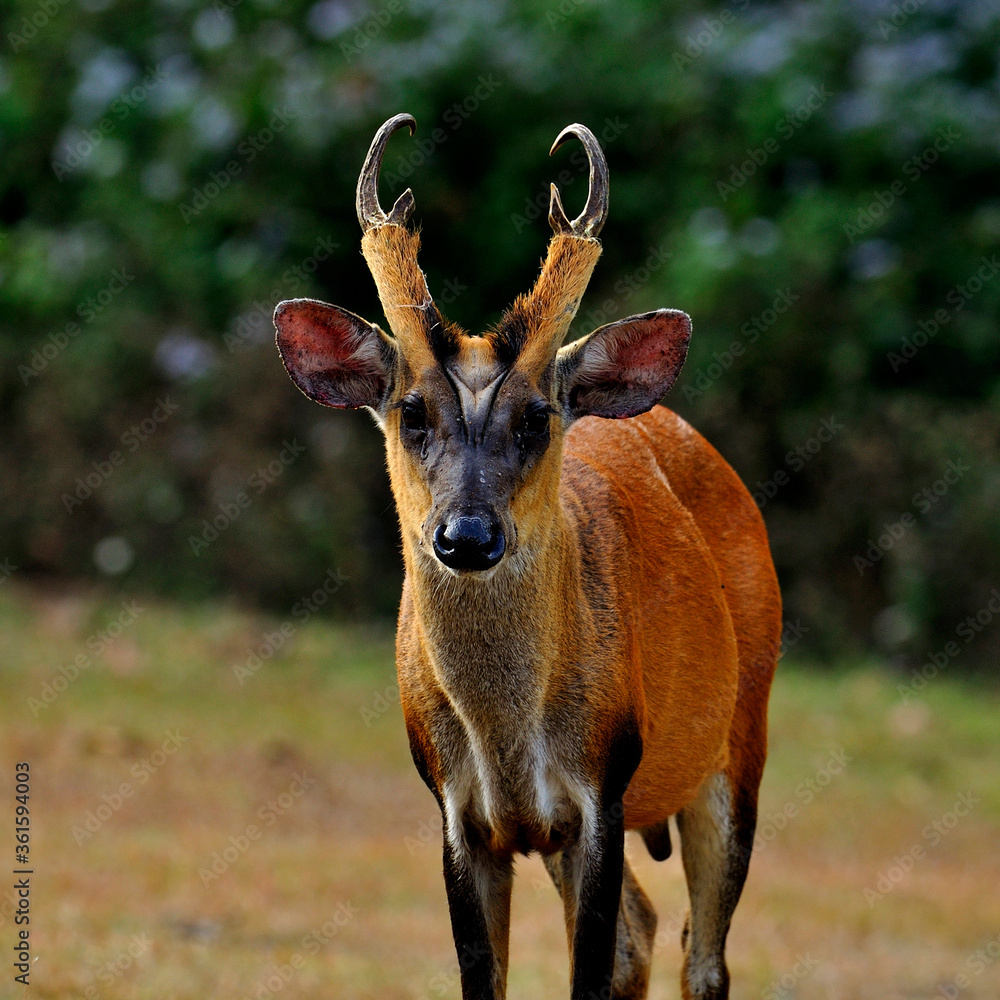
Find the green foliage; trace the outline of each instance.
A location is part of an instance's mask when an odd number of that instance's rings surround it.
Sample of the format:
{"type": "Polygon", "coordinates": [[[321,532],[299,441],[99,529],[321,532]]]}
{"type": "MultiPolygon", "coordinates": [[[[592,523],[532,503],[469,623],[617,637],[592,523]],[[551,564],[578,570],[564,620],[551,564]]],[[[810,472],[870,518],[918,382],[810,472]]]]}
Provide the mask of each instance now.
{"type": "Polygon", "coordinates": [[[430,287],[447,315],[479,331],[532,279],[547,239],[547,183],[560,173],[568,210],[583,202],[585,183],[570,153],[544,154],[566,122],[584,121],[603,139],[612,172],[611,210],[602,257],[576,331],[662,304],[686,309],[696,324],[691,356],[670,401],[720,448],[763,503],[791,621],[817,656],[870,647],[912,661],[958,641],[956,668],[996,661],[1000,635],[988,606],[1000,563],[997,308],[1000,298],[997,64],[1000,18],[991,4],[835,3],[689,5],[629,2],[385,3],[149,0],[18,0],[5,8],[0,65],[0,416],[1,420],[0,554],[26,573],[114,573],[124,586],[198,597],[226,589],[286,610],[335,569],[350,579],[329,602],[347,614],[392,613],[399,590],[398,538],[377,433],[365,415],[324,412],[293,391],[271,345],[270,311],[282,297],[321,296],[378,321],[381,312],[360,255],[352,195],[373,129],[400,109],[417,116],[418,136],[391,140],[381,181],[384,202],[413,185],[430,287]],[[979,611],[971,642],[957,631],[979,611]]]}

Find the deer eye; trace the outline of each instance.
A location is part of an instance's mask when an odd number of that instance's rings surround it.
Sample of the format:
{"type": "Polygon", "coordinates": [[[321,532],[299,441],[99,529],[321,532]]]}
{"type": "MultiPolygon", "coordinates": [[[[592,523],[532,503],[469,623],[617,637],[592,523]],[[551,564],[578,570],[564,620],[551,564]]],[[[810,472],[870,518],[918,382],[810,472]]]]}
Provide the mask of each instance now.
{"type": "Polygon", "coordinates": [[[426,410],[422,399],[417,398],[405,398],[400,405],[401,419],[402,425],[407,431],[418,432],[425,431],[427,426],[426,410]]]}
{"type": "Polygon", "coordinates": [[[551,409],[544,405],[536,405],[528,408],[523,415],[519,429],[521,433],[533,437],[537,437],[543,435],[548,431],[549,427],[551,409]]]}

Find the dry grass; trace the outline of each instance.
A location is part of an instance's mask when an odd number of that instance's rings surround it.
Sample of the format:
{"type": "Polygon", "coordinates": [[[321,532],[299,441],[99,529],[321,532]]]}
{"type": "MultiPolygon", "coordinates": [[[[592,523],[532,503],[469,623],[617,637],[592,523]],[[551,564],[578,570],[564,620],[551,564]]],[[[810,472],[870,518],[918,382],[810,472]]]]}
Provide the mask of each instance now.
{"type": "MultiPolygon", "coordinates": [[[[460,997],[439,867],[437,810],[411,767],[397,704],[365,721],[361,708],[378,711],[377,693],[392,687],[391,634],[311,622],[241,685],[231,669],[274,623],[218,606],[197,611],[151,606],[35,719],[27,702],[113,618],[116,608],[89,596],[47,596],[6,586],[0,605],[6,652],[0,683],[3,828],[12,830],[10,772],[15,760],[31,761],[34,877],[32,998],[180,1000],[326,997],[389,1000],[460,997]],[[92,836],[72,832],[125,781],[133,791],[92,836]],[[199,877],[251,823],[261,831],[218,878],[199,877]],[[184,742],[152,772],[153,755],[174,730],[184,742]]],[[[915,704],[901,705],[895,679],[869,668],[815,676],[783,664],[772,705],[772,753],[762,795],[762,823],[791,804],[795,811],[779,833],[762,824],[767,842],[755,857],[729,942],[734,997],[793,997],[812,1000],[885,1000],[952,996],[980,1000],[1000,996],[1000,732],[997,696],[938,677],[915,704]],[[916,844],[925,850],[891,892],[871,903],[863,892],[916,844]],[[970,789],[978,801],[935,847],[924,831],[970,789]],[[823,770],[836,750],[851,758],[809,802],[804,781],[824,782],[823,770]],[[975,952],[992,944],[991,965],[976,964],[975,952]],[[948,990],[962,972],[968,985],[948,990]]],[[[521,861],[515,894],[510,997],[566,997],[567,962],[559,905],[537,858],[521,861]]],[[[661,916],[661,942],[650,995],[657,1000],[678,997],[679,933],[686,895],[678,857],[657,866],[632,842],[634,863],[661,916]]],[[[0,937],[6,954],[14,939],[8,907],[3,907],[0,937]]],[[[22,997],[6,962],[0,996],[22,997]]]]}

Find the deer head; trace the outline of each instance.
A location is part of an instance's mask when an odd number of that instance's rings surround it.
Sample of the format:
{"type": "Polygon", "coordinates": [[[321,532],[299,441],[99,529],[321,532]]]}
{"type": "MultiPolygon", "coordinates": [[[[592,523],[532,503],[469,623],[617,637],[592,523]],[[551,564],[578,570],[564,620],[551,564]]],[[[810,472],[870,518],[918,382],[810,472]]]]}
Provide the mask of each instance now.
{"type": "Polygon", "coordinates": [[[552,184],[549,219],[554,232],[535,288],[515,301],[494,328],[473,336],[445,320],[433,302],[417,260],[420,237],[406,226],[415,204],[408,188],[386,215],[378,201],[377,180],[384,149],[391,134],[406,125],[413,134],[416,122],[403,113],[382,124],[371,145],[357,185],[357,211],[363,234],[362,251],[373,277],[392,335],[343,308],[304,298],[281,302],[274,313],[278,350],[293,381],[309,397],[330,407],[368,407],[385,434],[391,483],[402,527],[404,554],[409,568],[418,563],[431,572],[490,575],[501,562],[522,570],[545,548],[557,508],[563,437],[574,420],[589,415],[610,418],[632,417],[651,409],[671,387],[685,358],[692,325],[683,312],[665,309],[634,316],[599,328],[568,346],[561,346],[600,254],[599,235],[608,211],[608,171],[603,152],[589,128],[570,124],[554,141],[550,154],[572,135],[583,143],[590,162],[588,201],[577,219],[568,220],[556,185],[552,184]]]}

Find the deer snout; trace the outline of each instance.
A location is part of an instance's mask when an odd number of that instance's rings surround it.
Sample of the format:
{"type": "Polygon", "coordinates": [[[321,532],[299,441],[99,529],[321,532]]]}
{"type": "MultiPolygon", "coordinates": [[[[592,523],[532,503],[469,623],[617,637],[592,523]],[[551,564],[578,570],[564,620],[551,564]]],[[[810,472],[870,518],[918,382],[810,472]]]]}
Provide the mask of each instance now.
{"type": "Polygon", "coordinates": [[[503,557],[506,547],[506,540],[501,524],[495,516],[487,513],[454,515],[438,525],[433,534],[433,546],[436,557],[446,566],[456,571],[483,571],[495,566],[503,557]]]}

